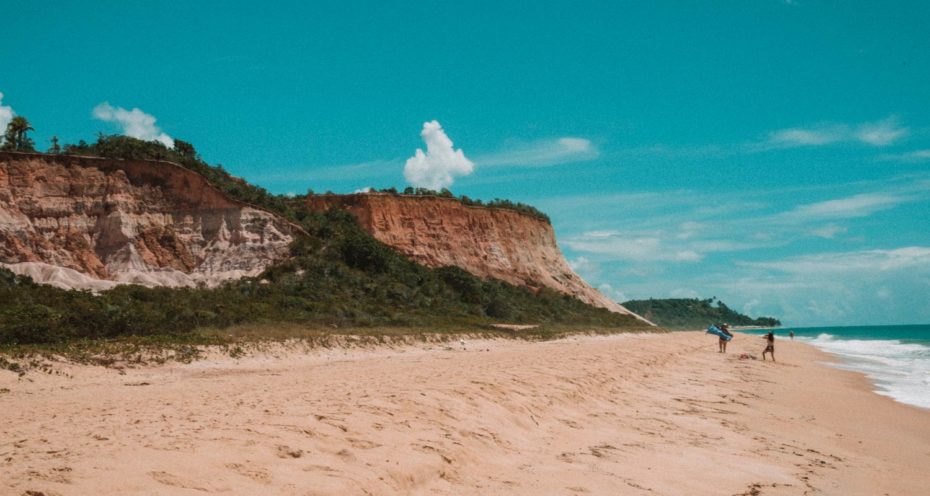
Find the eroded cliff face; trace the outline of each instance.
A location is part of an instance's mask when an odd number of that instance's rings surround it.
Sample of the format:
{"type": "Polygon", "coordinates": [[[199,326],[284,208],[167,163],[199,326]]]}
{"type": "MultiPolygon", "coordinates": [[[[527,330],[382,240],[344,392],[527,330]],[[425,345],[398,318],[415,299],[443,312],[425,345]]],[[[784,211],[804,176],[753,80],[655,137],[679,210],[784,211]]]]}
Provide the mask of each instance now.
{"type": "Polygon", "coordinates": [[[448,198],[367,193],[350,195],[318,195],[307,198],[309,207],[316,210],[338,207],[345,208],[355,216],[363,228],[377,239],[417,262],[430,267],[456,266],[483,278],[494,278],[533,289],[547,287],[576,297],[584,302],[616,312],[637,316],[591,287],[569,267],[557,245],[553,229],[548,222],[509,209],[467,206],[454,199],[448,198]]]}
{"type": "Polygon", "coordinates": [[[230,199],[210,185],[202,176],[172,163],[148,161],[130,161],[68,156],[53,156],[38,154],[0,153],[0,263],[16,272],[29,275],[38,281],[68,288],[104,289],[119,283],[178,286],[205,283],[212,286],[225,280],[258,274],[271,264],[285,257],[297,228],[273,214],[230,199]]]}

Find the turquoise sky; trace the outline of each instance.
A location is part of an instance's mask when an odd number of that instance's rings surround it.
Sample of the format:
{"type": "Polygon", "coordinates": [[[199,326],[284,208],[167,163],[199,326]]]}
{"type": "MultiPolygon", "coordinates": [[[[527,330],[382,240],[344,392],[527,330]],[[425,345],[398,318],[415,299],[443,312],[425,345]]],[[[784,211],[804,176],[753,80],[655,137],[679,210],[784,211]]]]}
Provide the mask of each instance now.
{"type": "Polygon", "coordinates": [[[34,124],[37,144],[44,149],[53,133],[67,143],[115,132],[168,142],[174,137],[194,143],[205,159],[278,193],[355,189],[437,181],[457,193],[487,199],[502,197],[531,203],[550,213],[563,251],[580,274],[614,298],[717,296],[739,310],[779,316],[791,325],[930,323],[930,5],[926,2],[840,2],[771,0],[715,2],[329,2],[55,2],[0,1],[4,24],[0,32],[0,121],[21,113],[34,124]],[[428,153],[407,163],[419,147],[428,153]],[[425,122],[438,121],[421,136],[425,122]]]}

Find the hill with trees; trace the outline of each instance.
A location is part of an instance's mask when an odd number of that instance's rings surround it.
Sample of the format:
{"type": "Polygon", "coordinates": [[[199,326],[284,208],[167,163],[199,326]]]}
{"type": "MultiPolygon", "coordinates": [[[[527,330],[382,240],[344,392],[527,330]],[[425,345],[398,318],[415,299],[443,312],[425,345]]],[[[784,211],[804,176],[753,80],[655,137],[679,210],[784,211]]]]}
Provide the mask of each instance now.
{"type": "Polygon", "coordinates": [[[782,325],[778,319],[770,317],[763,317],[753,318],[738,312],[730,308],[723,302],[714,297],[707,299],[660,299],[632,300],[622,303],[623,306],[661,326],[672,329],[698,329],[705,328],[714,323],[727,323],[738,326],[749,326],[776,327],[782,325]]]}

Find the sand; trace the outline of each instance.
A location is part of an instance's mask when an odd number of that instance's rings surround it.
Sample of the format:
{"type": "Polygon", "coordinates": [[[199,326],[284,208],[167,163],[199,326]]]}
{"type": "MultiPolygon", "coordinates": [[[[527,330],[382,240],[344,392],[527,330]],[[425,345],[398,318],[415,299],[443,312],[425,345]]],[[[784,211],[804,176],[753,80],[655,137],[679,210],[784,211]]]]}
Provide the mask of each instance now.
{"type": "Polygon", "coordinates": [[[759,337],[738,334],[726,355],[716,353],[716,339],[697,333],[572,338],[544,343],[505,340],[354,350],[286,351],[234,359],[217,355],[200,362],[119,370],[85,366],[62,367],[60,375],[32,372],[23,379],[3,370],[0,380],[0,495],[164,494],[409,494],[850,495],[925,495],[930,483],[930,413],[873,393],[864,377],[824,365],[831,358],[802,343],[778,341],[777,363],[738,359],[740,352],[760,353],[764,343],[759,337]]]}

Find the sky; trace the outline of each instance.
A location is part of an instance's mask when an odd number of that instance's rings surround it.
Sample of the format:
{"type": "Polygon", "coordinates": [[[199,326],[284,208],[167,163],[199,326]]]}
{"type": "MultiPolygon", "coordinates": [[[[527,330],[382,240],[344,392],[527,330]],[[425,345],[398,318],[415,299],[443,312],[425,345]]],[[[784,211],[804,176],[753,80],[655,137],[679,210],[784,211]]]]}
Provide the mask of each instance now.
{"type": "Polygon", "coordinates": [[[38,148],[47,148],[52,134],[65,143],[94,139],[96,133],[121,133],[170,145],[177,138],[193,143],[204,159],[277,193],[352,192],[369,187],[437,186],[482,199],[505,198],[532,204],[550,215],[562,250],[576,271],[612,298],[717,297],[741,312],[780,317],[787,325],[906,324],[930,322],[930,9],[928,2],[779,0],[726,1],[402,2],[57,2],[53,7],[40,2],[0,0],[0,126],[17,114],[29,118],[38,148]]]}

